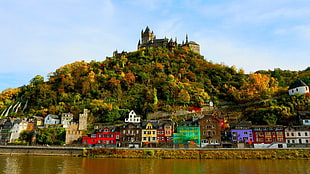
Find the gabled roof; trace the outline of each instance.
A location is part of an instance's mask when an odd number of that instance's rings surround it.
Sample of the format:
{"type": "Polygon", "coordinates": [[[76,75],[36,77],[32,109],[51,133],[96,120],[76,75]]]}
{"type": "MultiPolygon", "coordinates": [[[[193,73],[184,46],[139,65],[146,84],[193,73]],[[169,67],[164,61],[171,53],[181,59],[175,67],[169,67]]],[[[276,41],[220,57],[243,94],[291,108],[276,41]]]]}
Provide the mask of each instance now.
{"type": "Polygon", "coordinates": [[[59,116],[58,115],[54,115],[50,114],[45,117],[49,117],[53,119],[59,119],[59,116]]]}
{"type": "Polygon", "coordinates": [[[156,120],[148,120],[150,121],[146,121],[141,123],[142,129],[146,129],[148,124],[151,124],[153,128],[153,129],[157,129],[158,127],[158,121],[156,120]]]}
{"type": "Polygon", "coordinates": [[[299,79],[297,80],[290,85],[289,88],[289,89],[293,89],[298,87],[307,86],[308,86],[306,83],[299,79]]]}

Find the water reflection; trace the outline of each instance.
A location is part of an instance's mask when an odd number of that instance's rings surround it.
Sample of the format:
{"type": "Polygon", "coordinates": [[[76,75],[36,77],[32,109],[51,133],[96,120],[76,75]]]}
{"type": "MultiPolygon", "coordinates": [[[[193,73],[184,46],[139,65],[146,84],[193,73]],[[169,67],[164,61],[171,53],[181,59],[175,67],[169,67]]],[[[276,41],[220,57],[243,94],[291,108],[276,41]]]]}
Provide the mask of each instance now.
{"type": "Polygon", "coordinates": [[[0,173],[11,174],[9,173],[19,174],[23,173],[40,174],[86,174],[100,173],[119,174],[186,174],[217,173],[226,174],[241,173],[246,174],[255,173],[259,174],[274,173],[292,173],[296,174],[301,173],[310,173],[310,169],[308,168],[310,161],[304,160],[167,160],[131,159],[102,159],[84,158],[62,157],[48,157],[26,156],[0,156],[0,173]]]}

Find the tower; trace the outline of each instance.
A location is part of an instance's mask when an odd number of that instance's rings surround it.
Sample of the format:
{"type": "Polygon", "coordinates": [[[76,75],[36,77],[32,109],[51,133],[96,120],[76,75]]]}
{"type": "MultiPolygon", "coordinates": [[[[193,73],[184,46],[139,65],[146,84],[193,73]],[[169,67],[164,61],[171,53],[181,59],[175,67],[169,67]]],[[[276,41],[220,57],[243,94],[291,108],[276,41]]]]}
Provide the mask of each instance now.
{"type": "Polygon", "coordinates": [[[143,33],[143,29],[141,32],[142,44],[146,44],[150,41],[154,39],[155,35],[154,37],[154,34],[152,30],[151,32],[149,28],[148,25],[143,33]]]}
{"type": "Polygon", "coordinates": [[[85,130],[87,129],[87,125],[88,111],[89,113],[88,109],[84,109],[84,110],[83,114],[79,114],[79,121],[78,130],[85,130]]]}

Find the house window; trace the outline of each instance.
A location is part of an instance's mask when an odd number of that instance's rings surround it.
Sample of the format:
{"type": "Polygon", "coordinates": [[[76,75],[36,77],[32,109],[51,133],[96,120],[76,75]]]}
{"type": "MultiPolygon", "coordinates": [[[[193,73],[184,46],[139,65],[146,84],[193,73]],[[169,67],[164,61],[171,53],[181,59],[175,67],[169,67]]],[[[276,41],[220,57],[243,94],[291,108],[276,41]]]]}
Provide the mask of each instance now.
{"type": "Polygon", "coordinates": [[[249,133],[247,132],[243,132],[244,135],[247,135],[249,133]]]}
{"type": "Polygon", "coordinates": [[[142,132],[145,134],[146,134],[146,131],[142,132]]]}
{"type": "Polygon", "coordinates": [[[290,143],[290,140],[287,140],[287,143],[290,143]]]}
{"type": "Polygon", "coordinates": [[[287,136],[289,136],[289,133],[287,133],[287,136]]]}
{"type": "Polygon", "coordinates": [[[301,136],[301,134],[302,133],[298,132],[298,136],[301,136]]]}
{"type": "Polygon", "coordinates": [[[148,139],[145,137],[143,137],[143,140],[146,141],[148,139]]]}
{"type": "Polygon", "coordinates": [[[294,136],[294,133],[291,133],[291,136],[294,136]]]}
{"type": "Polygon", "coordinates": [[[155,141],[156,139],[156,137],[152,137],[152,140],[155,141]]]}
{"type": "Polygon", "coordinates": [[[305,136],[308,136],[308,134],[309,133],[305,132],[305,136]]]}

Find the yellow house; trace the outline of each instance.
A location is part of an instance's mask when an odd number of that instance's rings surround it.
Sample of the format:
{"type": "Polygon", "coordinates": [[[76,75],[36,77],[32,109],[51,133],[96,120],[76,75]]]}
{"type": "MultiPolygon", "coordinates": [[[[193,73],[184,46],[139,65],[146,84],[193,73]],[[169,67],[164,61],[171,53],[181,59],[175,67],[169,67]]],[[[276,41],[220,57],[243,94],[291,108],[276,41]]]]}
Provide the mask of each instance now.
{"type": "Polygon", "coordinates": [[[152,121],[142,122],[142,146],[152,147],[156,147],[157,141],[157,133],[158,121],[154,121],[156,120],[152,121]]]}

